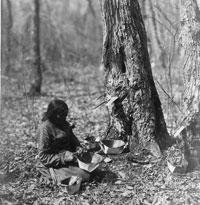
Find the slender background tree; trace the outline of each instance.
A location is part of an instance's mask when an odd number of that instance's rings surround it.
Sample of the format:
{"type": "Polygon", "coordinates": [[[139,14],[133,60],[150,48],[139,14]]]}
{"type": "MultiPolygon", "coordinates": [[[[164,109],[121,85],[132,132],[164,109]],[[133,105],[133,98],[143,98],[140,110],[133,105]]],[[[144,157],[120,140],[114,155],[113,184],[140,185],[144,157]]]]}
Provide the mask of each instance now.
{"type": "Polygon", "coordinates": [[[33,0],[34,4],[33,22],[32,37],[33,48],[32,57],[32,76],[30,88],[29,95],[37,95],[41,94],[42,78],[41,62],[40,49],[40,1],[38,0],[33,0]]]}
{"type": "Polygon", "coordinates": [[[7,22],[8,20],[6,29],[7,31],[7,41],[6,45],[7,43],[6,49],[7,53],[6,51],[7,65],[6,72],[5,72],[7,76],[9,74],[11,67],[11,42],[12,38],[11,37],[12,33],[11,31],[13,23],[12,12],[12,5],[10,0],[6,0],[7,8],[7,22]]]}

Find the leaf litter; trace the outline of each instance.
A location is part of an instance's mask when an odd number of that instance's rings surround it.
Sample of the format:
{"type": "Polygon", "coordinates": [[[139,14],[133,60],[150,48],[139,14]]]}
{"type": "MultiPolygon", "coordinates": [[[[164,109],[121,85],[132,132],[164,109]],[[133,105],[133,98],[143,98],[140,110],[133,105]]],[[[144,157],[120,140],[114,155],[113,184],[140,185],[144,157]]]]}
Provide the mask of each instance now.
{"type": "Polygon", "coordinates": [[[35,205],[50,204],[54,205],[75,204],[79,205],[100,204],[119,204],[136,205],[143,204],[166,205],[171,204],[176,205],[193,204],[191,205],[200,204],[200,171],[198,170],[184,174],[179,174],[173,173],[169,170],[165,154],[161,161],[143,165],[135,163],[131,163],[126,160],[126,152],[116,156],[107,156],[113,161],[109,163],[102,163],[99,168],[107,173],[113,173],[117,176],[110,174],[99,180],[96,176],[91,182],[82,185],[81,191],[74,195],[69,195],[58,188],[43,185],[38,182],[38,178],[35,166],[36,162],[37,146],[36,132],[38,127],[39,121],[49,102],[52,98],[57,97],[64,99],[69,104],[70,110],[69,121],[76,124],[74,131],[80,140],[83,140],[88,134],[97,137],[101,137],[106,129],[108,121],[108,114],[105,106],[101,106],[93,113],[96,98],[102,94],[99,90],[99,81],[95,82],[86,80],[90,85],[83,83],[79,83],[77,91],[77,85],[73,83],[63,86],[54,83],[54,87],[46,85],[44,88],[45,92],[50,94],[35,98],[26,98],[22,97],[17,100],[13,97],[5,102],[2,114],[0,137],[0,182],[0,204],[11,205],[31,204],[35,205]]]}

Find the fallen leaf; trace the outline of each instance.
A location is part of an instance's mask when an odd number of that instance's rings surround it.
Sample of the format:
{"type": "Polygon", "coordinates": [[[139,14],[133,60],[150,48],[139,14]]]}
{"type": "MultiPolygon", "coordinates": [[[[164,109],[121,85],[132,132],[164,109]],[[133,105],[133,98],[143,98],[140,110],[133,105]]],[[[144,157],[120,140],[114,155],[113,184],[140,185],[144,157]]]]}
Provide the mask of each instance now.
{"type": "Polygon", "coordinates": [[[29,142],[28,141],[27,146],[35,148],[37,148],[37,144],[33,142],[29,142]]]}
{"type": "Polygon", "coordinates": [[[117,180],[114,184],[118,185],[122,184],[122,181],[121,180],[117,180]]]}
{"type": "Polygon", "coordinates": [[[123,180],[124,179],[126,178],[126,174],[124,172],[120,171],[119,174],[123,180]]]}
{"type": "Polygon", "coordinates": [[[22,159],[22,157],[15,157],[14,160],[17,161],[22,159]]]}
{"type": "Polygon", "coordinates": [[[125,187],[129,190],[133,190],[135,188],[133,187],[128,185],[125,187]]]}
{"type": "Polygon", "coordinates": [[[169,162],[167,162],[168,167],[171,172],[174,173],[176,167],[174,166],[169,162]]]}
{"type": "Polygon", "coordinates": [[[152,167],[152,164],[146,164],[148,165],[144,165],[144,167],[149,169],[150,168],[152,167]]]}
{"type": "Polygon", "coordinates": [[[128,190],[124,192],[121,194],[123,197],[126,197],[130,195],[131,193],[132,195],[132,191],[128,190]]]}
{"type": "Polygon", "coordinates": [[[104,162],[108,163],[113,161],[112,160],[112,159],[108,157],[107,156],[104,160],[104,162]]]}
{"type": "Polygon", "coordinates": [[[58,205],[67,198],[63,197],[60,197],[62,198],[58,198],[60,199],[55,202],[54,201],[54,205],[58,205]]]}

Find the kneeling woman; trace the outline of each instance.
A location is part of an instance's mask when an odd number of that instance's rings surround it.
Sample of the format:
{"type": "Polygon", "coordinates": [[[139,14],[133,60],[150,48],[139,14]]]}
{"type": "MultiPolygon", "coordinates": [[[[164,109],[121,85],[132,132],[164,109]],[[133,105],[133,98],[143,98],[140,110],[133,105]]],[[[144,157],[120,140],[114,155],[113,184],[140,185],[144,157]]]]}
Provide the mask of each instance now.
{"type": "Polygon", "coordinates": [[[39,162],[37,165],[37,170],[41,173],[41,177],[47,183],[51,181],[55,184],[59,185],[63,181],[72,176],[77,176],[81,178],[83,182],[89,180],[90,174],[79,168],[78,169],[77,163],[75,157],[75,153],[80,153],[82,150],[82,148],[79,141],[74,134],[70,125],[66,120],[68,113],[68,108],[67,104],[63,101],[58,99],[54,99],[56,100],[51,101],[47,109],[47,112],[45,112],[40,126],[38,132],[38,136],[39,140],[38,144],[39,154],[39,162]]]}

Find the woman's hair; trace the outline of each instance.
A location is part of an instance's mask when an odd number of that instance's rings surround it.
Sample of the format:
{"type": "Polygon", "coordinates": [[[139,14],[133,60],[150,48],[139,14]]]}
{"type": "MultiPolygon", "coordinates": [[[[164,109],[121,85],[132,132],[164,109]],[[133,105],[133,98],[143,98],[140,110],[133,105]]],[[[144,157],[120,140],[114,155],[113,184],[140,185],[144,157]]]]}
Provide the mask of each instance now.
{"type": "Polygon", "coordinates": [[[63,100],[55,99],[51,101],[48,106],[47,110],[44,114],[42,120],[43,121],[50,120],[51,122],[55,122],[57,118],[57,114],[58,115],[66,114],[67,116],[68,111],[68,107],[66,103],[63,100]]]}

